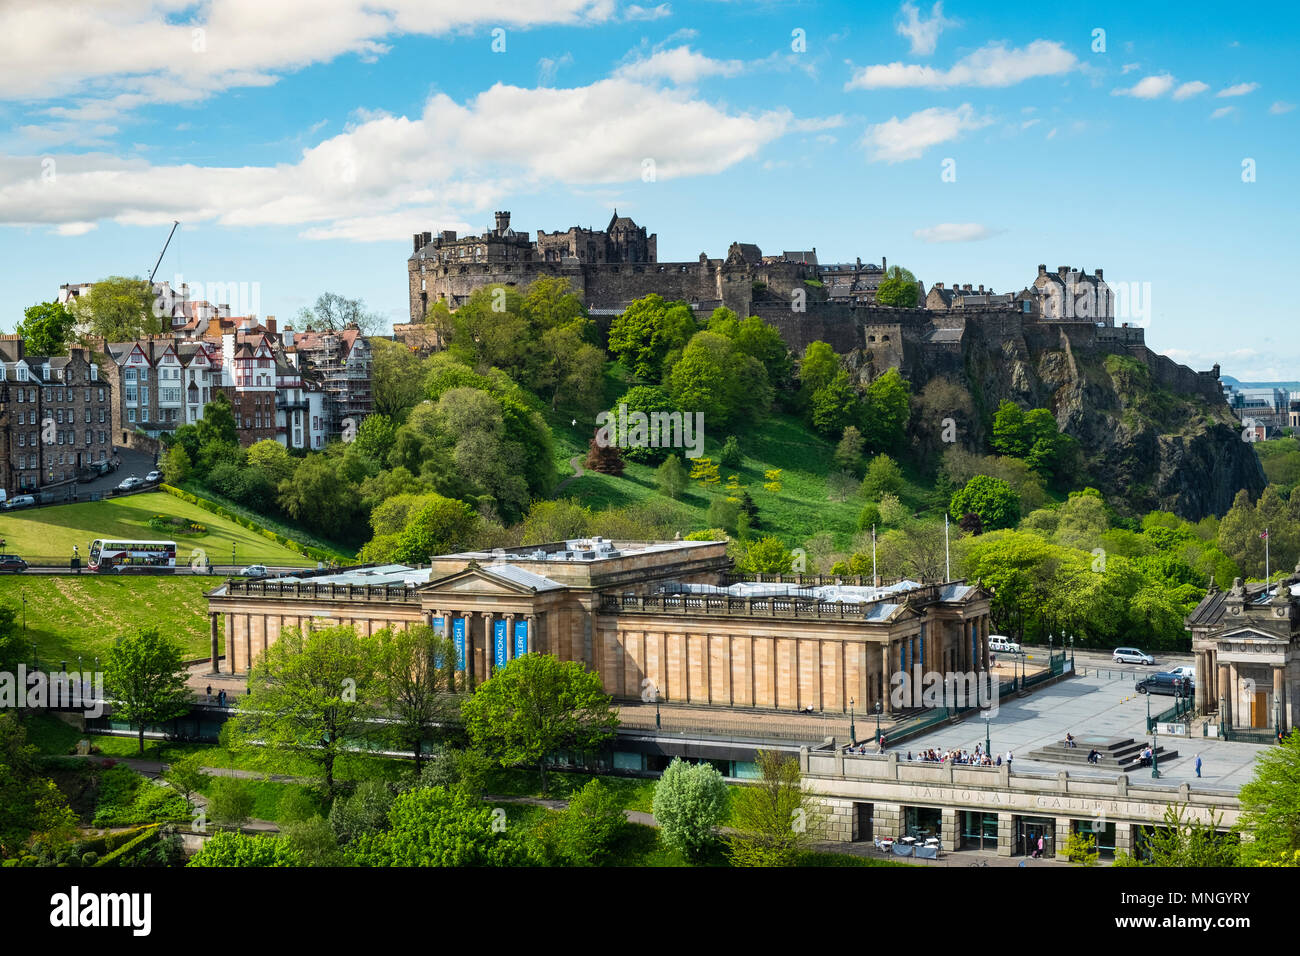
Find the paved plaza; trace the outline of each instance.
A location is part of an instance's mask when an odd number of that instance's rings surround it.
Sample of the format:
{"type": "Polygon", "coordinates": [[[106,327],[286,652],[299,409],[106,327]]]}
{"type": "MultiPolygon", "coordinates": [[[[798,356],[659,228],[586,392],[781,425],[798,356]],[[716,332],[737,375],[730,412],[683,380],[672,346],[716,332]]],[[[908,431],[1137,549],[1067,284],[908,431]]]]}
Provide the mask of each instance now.
{"type": "MultiPolygon", "coordinates": [[[[1135,692],[1133,679],[1123,679],[1118,671],[1111,677],[1098,676],[1077,677],[1037,691],[1024,698],[1005,700],[988,726],[992,752],[1005,755],[1009,749],[1014,755],[1013,769],[1022,772],[1067,770],[1073,775],[1116,776],[1116,772],[1028,758],[1031,751],[1063,740],[1068,732],[1081,741],[1089,737],[1130,737],[1138,741],[1151,739],[1146,733],[1147,697],[1135,692]]],[[[1169,783],[1196,782],[1194,762],[1198,752],[1203,760],[1201,786],[1237,789],[1253,777],[1256,755],[1267,746],[1200,737],[1200,724],[1193,724],[1197,737],[1160,736],[1157,742],[1166,749],[1179,751],[1177,757],[1158,764],[1162,780],[1169,783]]],[[[985,719],[972,717],[962,722],[942,727],[897,746],[900,757],[929,748],[970,750],[985,741],[985,719]]],[[[1157,696],[1150,698],[1152,713],[1171,707],[1172,697],[1157,696]]],[[[1145,768],[1130,774],[1131,778],[1151,773],[1145,768]]]]}

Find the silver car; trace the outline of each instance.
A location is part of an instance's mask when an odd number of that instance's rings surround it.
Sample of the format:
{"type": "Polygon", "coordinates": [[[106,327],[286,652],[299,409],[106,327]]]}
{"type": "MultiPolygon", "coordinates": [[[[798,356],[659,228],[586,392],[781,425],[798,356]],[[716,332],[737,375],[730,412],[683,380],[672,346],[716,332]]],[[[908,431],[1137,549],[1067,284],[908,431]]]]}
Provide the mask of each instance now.
{"type": "Polygon", "coordinates": [[[1120,647],[1113,650],[1113,663],[1132,663],[1146,665],[1155,665],[1154,657],[1143,652],[1139,649],[1131,647],[1120,647]]]}

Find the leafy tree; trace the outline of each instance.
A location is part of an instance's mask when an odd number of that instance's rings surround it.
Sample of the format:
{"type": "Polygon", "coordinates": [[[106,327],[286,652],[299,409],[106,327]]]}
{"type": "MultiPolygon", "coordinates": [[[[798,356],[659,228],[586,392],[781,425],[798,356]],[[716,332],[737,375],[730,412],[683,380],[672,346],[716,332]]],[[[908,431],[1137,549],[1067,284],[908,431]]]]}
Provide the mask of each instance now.
{"type": "Polygon", "coordinates": [[[567,808],[562,812],[548,815],[537,829],[537,838],[546,859],[553,865],[580,866],[600,866],[610,863],[615,849],[630,829],[627,819],[618,796],[598,779],[593,779],[571,797],[567,808]]]}
{"type": "Polygon", "coordinates": [[[393,722],[389,725],[397,744],[414,754],[416,775],[420,773],[423,743],[449,721],[456,709],[452,696],[454,692],[454,668],[457,655],[455,644],[449,636],[436,634],[429,625],[415,625],[402,630],[384,629],[376,634],[380,653],[379,680],[387,711],[393,722]]]}
{"type": "Polygon", "coordinates": [[[823,814],[815,798],[803,790],[798,758],[774,751],[760,750],[755,755],[761,778],[753,784],[740,787],[732,794],[730,823],[733,831],[726,839],[734,866],[794,866],[812,842],[823,814]]]}
{"type": "Polygon", "coordinates": [[[549,388],[551,392],[551,408],[556,408],[562,394],[566,404],[585,412],[593,412],[599,409],[604,396],[604,377],[605,355],[601,349],[583,340],[582,328],[588,323],[581,323],[550,329],[542,334],[538,351],[544,363],[535,378],[535,387],[539,390],[549,388]]]}
{"type": "Polygon", "coordinates": [[[380,832],[388,828],[390,811],[396,796],[387,783],[381,780],[367,780],[361,782],[350,796],[337,798],[332,805],[329,816],[329,822],[339,846],[346,846],[363,834],[380,832]]]}
{"type": "Polygon", "coordinates": [[[449,790],[458,789],[473,797],[481,799],[485,794],[489,777],[495,766],[491,760],[479,751],[471,748],[444,747],[440,754],[426,765],[417,780],[415,788],[437,786],[443,787],[449,790]]]}
{"type": "MultiPolygon", "coordinates": [[[[247,448],[246,459],[248,467],[261,473],[276,485],[281,481],[291,478],[298,463],[279,442],[272,439],[263,439],[247,448]]],[[[360,432],[365,430],[366,422],[363,422],[360,432]]]]}
{"type": "Polygon", "coordinates": [[[546,755],[561,749],[588,751],[611,737],[619,720],[604,689],[599,673],[587,671],[580,662],[562,661],[550,654],[532,653],[514,659],[488,679],[462,705],[465,728],[474,746],[493,758],[503,767],[529,763],[537,765],[544,794],[547,790],[546,755]]]}
{"type": "Polygon", "coordinates": [[[670,498],[676,499],[682,495],[688,484],[689,480],[687,471],[680,457],[673,453],[656,470],[656,486],[660,493],[670,498]]]}
{"type": "Polygon", "coordinates": [[[331,826],[323,817],[317,815],[304,820],[285,822],[282,827],[283,837],[298,866],[323,867],[343,866],[345,859],[331,826]]]}
{"type": "Polygon", "coordinates": [[[0,712],[0,856],[10,857],[18,855],[33,834],[55,840],[75,832],[76,818],[54,781],[40,774],[40,749],[28,743],[26,731],[17,714],[0,712]]]}
{"type": "Polygon", "coordinates": [[[857,522],[857,529],[859,532],[868,531],[881,523],[881,515],[879,507],[876,503],[869,502],[861,509],[857,522]]]}
{"type": "Polygon", "coordinates": [[[895,368],[890,368],[867,386],[866,400],[862,407],[861,429],[867,446],[875,450],[887,450],[901,448],[905,441],[910,412],[910,385],[895,368]]]}
{"type": "Polygon", "coordinates": [[[877,286],[875,300],[880,305],[907,308],[917,308],[919,293],[916,277],[908,270],[896,265],[889,269],[884,279],[877,286]]]}
{"type": "Polygon", "coordinates": [[[280,482],[277,491],[277,501],[282,510],[294,520],[328,537],[339,537],[353,525],[358,514],[359,498],[356,488],[340,475],[338,462],[318,453],[301,461],[291,477],[280,482]]]}
{"type": "Polygon", "coordinates": [[[24,320],[17,325],[16,332],[23,338],[26,354],[41,356],[57,356],[67,354],[69,341],[73,334],[76,317],[57,301],[33,304],[24,310],[24,320]]]}
{"type": "Polygon", "coordinates": [[[204,407],[203,416],[197,424],[197,436],[200,447],[218,442],[230,445],[238,445],[238,434],[232,406],[227,394],[218,391],[204,407]]]}
{"type": "Polygon", "coordinates": [[[251,790],[244,785],[238,778],[222,776],[214,781],[207,805],[209,815],[217,823],[234,826],[242,826],[251,818],[255,804],[255,798],[251,790]]]}
{"type": "Polygon", "coordinates": [[[599,473],[617,476],[622,475],[625,467],[621,450],[617,445],[602,441],[598,432],[589,442],[589,450],[585,460],[585,465],[589,470],[599,473]]]}
{"type": "Polygon", "coordinates": [[[109,650],[106,660],[104,677],[106,692],[115,700],[114,715],[137,729],[140,755],[144,753],[144,731],[147,726],[162,724],[187,713],[193,696],[186,685],[188,671],[183,662],[183,649],[178,642],[164,636],[156,628],[142,628],[120,637],[109,650]]]}
{"type": "Polygon", "coordinates": [[[203,765],[203,754],[195,753],[181,758],[171,763],[162,776],[163,780],[184,798],[188,807],[193,810],[193,795],[203,790],[210,778],[203,765]]]}
{"type": "Polygon", "coordinates": [[[728,789],[721,773],[711,763],[690,764],[675,756],[655,786],[652,810],[658,824],[661,839],[666,846],[681,853],[689,859],[699,860],[714,843],[713,828],[722,822],[728,810],[728,789]]]}
{"type": "Polygon", "coordinates": [[[830,383],[840,371],[840,363],[831,346],[825,342],[818,340],[809,343],[799,364],[799,378],[801,391],[807,401],[820,388],[830,383]]]}
{"type": "Polygon", "coordinates": [[[742,352],[728,339],[713,332],[700,332],[690,339],[678,360],[665,377],[665,385],[675,405],[685,413],[703,413],[705,422],[720,424],[755,415],[768,409],[772,401],[772,391],[762,364],[756,359],[742,352]]]}
{"type": "Polygon", "coordinates": [[[847,372],[840,369],[828,383],[815,390],[810,397],[809,410],[809,421],[820,434],[828,437],[842,432],[858,413],[859,403],[857,393],[851,383],[847,372]]]}
{"type": "Polygon", "coordinates": [[[970,513],[978,516],[980,530],[1013,527],[1020,519],[1020,504],[1018,496],[1008,483],[1000,479],[977,474],[951,500],[949,514],[960,522],[970,513]]]}
{"type": "Polygon", "coordinates": [[[109,342],[131,341],[145,336],[158,334],[163,331],[160,315],[155,312],[155,298],[150,283],[139,277],[112,276],[93,283],[87,292],[73,301],[71,308],[77,323],[86,338],[102,337],[109,342]]]}
{"type": "Polygon", "coordinates": [[[1239,847],[1235,837],[1217,832],[1222,816],[1211,811],[1211,822],[1205,823],[1188,814],[1188,805],[1171,805],[1166,807],[1162,826],[1155,827],[1145,838],[1146,859],[1140,861],[1125,852],[1117,853],[1115,866],[1187,867],[1233,867],[1239,864],[1239,847]]]}
{"type": "Polygon", "coordinates": [[[903,488],[903,474],[901,469],[891,457],[883,453],[874,457],[868,465],[867,472],[862,484],[863,495],[870,501],[878,501],[886,494],[895,494],[903,488]]]}
{"type": "Polygon", "coordinates": [[[719,462],[721,466],[729,468],[737,468],[741,465],[742,457],[738,440],[735,435],[729,435],[724,443],[719,455],[719,462]]]}
{"type": "Polygon", "coordinates": [[[860,475],[862,470],[864,440],[859,429],[852,424],[844,429],[843,434],[834,454],[834,461],[844,470],[856,475],[860,475]]]}
{"type": "Polygon", "coordinates": [[[657,294],[651,294],[633,302],[612,322],[608,337],[609,351],[615,355],[640,379],[655,380],[661,378],[665,369],[665,361],[672,352],[683,349],[698,329],[694,316],[685,302],[667,302],[657,294]]]}
{"type": "Polygon", "coordinates": [[[662,461],[671,453],[671,449],[662,445],[655,447],[648,444],[650,435],[638,435],[632,416],[634,412],[641,412],[652,422],[654,413],[673,413],[678,409],[665,389],[658,386],[636,386],[626,392],[609,412],[610,418],[606,425],[611,442],[620,446],[626,460],[650,464],[662,461]],[[626,406],[628,421],[628,435],[620,434],[619,429],[621,406],[626,406]]]}
{"type": "Polygon", "coordinates": [[[389,813],[389,829],[362,833],[346,847],[349,861],[360,866],[441,867],[490,866],[496,867],[534,865],[537,861],[523,834],[504,826],[500,812],[463,792],[434,787],[410,790],[396,797],[389,813]]]}
{"type": "Polygon", "coordinates": [[[750,544],[736,564],[736,570],[743,573],[758,573],[763,574],[790,573],[793,566],[793,557],[778,537],[769,536],[750,544]]]}
{"type": "Polygon", "coordinates": [[[778,330],[757,316],[750,316],[743,320],[738,319],[735,312],[720,306],[712,315],[708,324],[708,330],[725,336],[733,341],[741,351],[755,358],[762,364],[773,387],[785,387],[791,376],[792,364],[789,350],[778,330]]]}
{"type": "Polygon", "coordinates": [[[431,556],[459,551],[472,542],[479,526],[479,518],[468,505],[461,501],[432,494],[425,496],[412,510],[403,530],[398,536],[391,554],[391,560],[409,564],[427,563],[431,556]]]}
{"type": "Polygon", "coordinates": [[[189,859],[186,865],[192,867],[290,867],[300,865],[296,855],[286,840],[278,836],[245,834],[237,832],[221,831],[209,837],[197,853],[189,859]]]}
{"type": "Polygon", "coordinates": [[[738,530],[738,523],[741,516],[740,502],[729,498],[716,498],[711,501],[707,512],[706,519],[710,526],[719,527],[735,534],[738,530]]]}
{"type": "Polygon", "coordinates": [[[191,461],[183,446],[174,445],[168,452],[164,460],[162,469],[165,482],[176,487],[185,481],[191,473],[192,469],[191,461]]]}
{"type": "Polygon", "coordinates": [[[396,440],[396,426],[393,420],[385,414],[377,413],[366,417],[358,428],[353,444],[358,453],[377,462],[385,462],[396,440]]]}
{"type": "Polygon", "coordinates": [[[569,498],[552,501],[538,501],[534,503],[524,521],[521,541],[522,545],[530,545],[567,540],[588,536],[593,515],[590,509],[582,505],[577,499],[569,498]]]}
{"type": "Polygon", "coordinates": [[[1258,755],[1253,779],[1243,786],[1239,794],[1243,812],[1236,829],[1241,835],[1250,834],[1253,838],[1242,842],[1242,861],[1248,865],[1258,865],[1268,860],[1278,861],[1300,849],[1300,731],[1292,730],[1276,748],[1269,748],[1258,755]]]}
{"type": "Polygon", "coordinates": [[[334,626],[304,632],[297,628],[285,629],[254,663],[249,676],[249,694],[241,700],[241,709],[230,722],[233,736],[242,742],[260,741],[270,749],[297,753],[320,766],[327,795],[335,790],[334,765],[347,748],[366,737],[381,691],[377,677],[378,643],[372,638],[359,635],[353,626],[334,626]]]}
{"type": "Polygon", "coordinates": [[[406,413],[424,398],[422,364],[418,356],[404,344],[376,337],[371,343],[371,389],[374,413],[392,422],[400,421],[406,413]]]}

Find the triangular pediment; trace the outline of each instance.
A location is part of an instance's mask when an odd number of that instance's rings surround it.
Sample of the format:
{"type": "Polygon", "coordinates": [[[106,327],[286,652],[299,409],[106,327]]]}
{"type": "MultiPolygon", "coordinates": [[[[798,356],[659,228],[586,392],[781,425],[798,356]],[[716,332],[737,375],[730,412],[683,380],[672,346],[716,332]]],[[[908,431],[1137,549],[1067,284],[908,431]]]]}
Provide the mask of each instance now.
{"type": "Polygon", "coordinates": [[[506,595],[510,596],[535,594],[534,589],[491,573],[490,566],[471,568],[432,581],[420,588],[422,594],[455,594],[506,595]]]}
{"type": "Polygon", "coordinates": [[[1242,643],[1285,644],[1289,642],[1289,638],[1265,631],[1256,627],[1243,626],[1232,630],[1225,631],[1215,636],[1215,640],[1227,642],[1242,643]]]}

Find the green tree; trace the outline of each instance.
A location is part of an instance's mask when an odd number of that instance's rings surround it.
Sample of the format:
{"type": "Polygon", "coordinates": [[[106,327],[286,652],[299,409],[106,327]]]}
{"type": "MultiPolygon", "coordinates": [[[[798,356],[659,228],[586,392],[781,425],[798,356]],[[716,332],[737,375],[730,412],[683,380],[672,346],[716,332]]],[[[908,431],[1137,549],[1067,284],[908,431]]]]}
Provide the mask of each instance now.
{"type": "Polygon", "coordinates": [[[889,268],[884,279],[879,282],[876,291],[876,303],[880,305],[907,308],[917,308],[919,293],[916,277],[908,270],[897,265],[889,268]]]}
{"type": "Polygon", "coordinates": [[[1076,831],[1071,833],[1064,847],[1066,857],[1072,863],[1076,863],[1084,867],[1096,866],[1099,856],[1096,846],[1096,840],[1093,834],[1076,831]]]}
{"type": "Polygon", "coordinates": [[[1257,756],[1253,779],[1243,786],[1239,794],[1243,812],[1236,829],[1241,835],[1250,834],[1252,839],[1242,841],[1243,862],[1251,866],[1270,860],[1280,860],[1300,849],[1300,731],[1292,730],[1282,741],[1280,746],[1266,749],[1257,756]]]}
{"type": "Polygon", "coordinates": [[[150,283],[139,277],[112,276],[93,283],[87,292],[73,301],[71,308],[77,323],[86,338],[103,338],[110,342],[132,341],[147,335],[162,333],[161,310],[155,310],[155,298],[150,283]]]}
{"type": "Polygon", "coordinates": [[[681,853],[689,859],[699,860],[715,841],[713,830],[724,819],[728,809],[728,789],[721,773],[711,763],[690,764],[675,756],[655,785],[652,810],[658,824],[661,839],[666,846],[681,853]]]}
{"type": "Polygon", "coordinates": [[[588,413],[598,410],[604,396],[604,377],[605,355],[601,349],[585,341],[582,330],[586,322],[546,330],[542,335],[538,351],[543,363],[535,377],[535,386],[538,390],[549,389],[551,393],[551,408],[555,408],[563,395],[566,407],[573,407],[588,413]]]}
{"type": "Polygon", "coordinates": [[[810,401],[813,394],[819,389],[829,384],[840,371],[840,363],[831,346],[825,342],[818,340],[809,343],[799,364],[799,374],[800,390],[806,402],[810,401]]]}
{"type": "Polygon", "coordinates": [[[859,405],[858,397],[846,371],[840,369],[828,383],[816,389],[811,395],[809,402],[809,421],[820,434],[829,437],[842,432],[858,413],[859,405]]]}
{"type": "Polygon", "coordinates": [[[415,625],[402,630],[385,629],[375,634],[379,647],[379,679],[386,708],[392,722],[389,726],[397,745],[414,754],[416,775],[421,771],[423,743],[437,734],[455,714],[454,691],[454,668],[457,655],[455,644],[449,636],[437,634],[427,625],[415,625]]]}
{"type": "Polygon", "coordinates": [[[790,573],[793,567],[793,556],[778,537],[769,536],[750,544],[736,563],[736,570],[743,573],[756,573],[765,574],[790,573]]]}
{"type": "Polygon", "coordinates": [[[56,356],[68,354],[68,341],[72,338],[76,317],[57,301],[33,304],[24,310],[24,318],[16,328],[17,334],[22,337],[26,354],[40,356],[56,356]]]}
{"type": "Polygon", "coordinates": [[[665,377],[665,386],[675,405],[685,413],[703,413],[706,423],[724,423],[762,413],[771,406],[772,391],[762,364],[756,359],[742,352],[726,337],[710,332],[700,332],[690,339],[678,360],[665,377]]]}
{"type": "Polygon", "coordinates": [[[251,819],[255,804],[255,797],[251,790],[238,778],[221,776],[213,782],[207,808],[213,821],[224,825],[241,826],[251,819]]]}
{"type": "Polygon", "coordinates": [[[471,544],[479,527],[479,517],[464,502],[433,494],[426,497],[411,513],[404,528],[398,536],[390,560],[411,564],[426,564],[431,556],[456,552],[471,544]]]}
{"type": "Polygon", "coordinates": [[[364,456],[378,463],[386,462],[389,453],[395,443],[397,426],[387,414],[377,413],[366,417],[358,428],[353,444],[357,451],[364,456]]]}
{"type": "Polygon", "coordinates": [[[536,833],[544,857],[553,865],[578,866],[601,866],[611,862],[616,848],[631,828],[616,793],[596,779],[592,779],[570,798],[568,807],[564,811],[548,815],[538,827],[536,833]]]}
{"type": "Polygon", "coordinates": [[[374,412],[391,422],[401,421],[407,412],[423,399],[424,387],[421,360],[412,350],[402,343],[376,337],[371,342],[371,389],[374,412]]]}
{"type": "Polygon", "coordinates": [[[367,780],[360,782],[350,796],[336,798],[330,810],[329,821],[338,845],[345,846],[365,833],[377,833],[387,829],[389,824],[388,816],[396,795],[384,780],[367,780]]]}
{"type": "Polygon", "coordinates": [[[165,481],[171,485],[176,486],[184,482],[191,473],[192,467],[190,459],[183,446],[176,444],[169,450],[164,460],[162,469],[165,481]]]}
{"type": "Polygon", "coordinates": [[[232,406],[228,397],[224,392],[216,392],[212,399],[204,406],[203,417],[197,424],[197,436],[200,447],[215,443],[238,445],[238,435],[232,406]]]}
{"type": "Polygon", "coordinates": [[[265,867],[290,867],[300,865],[288,842],[278,836],[246,834],[237,832],[221,831],[209,837],[197,853],[189,859],[186,865],[190,867],[221,867],[242,868],[265,867]]]}
{"type": "Polygon", "coordinates": [[[28,742],[25,728],[16,713],[0,712],[0,856],[11,857],[18,855],[33,836],[44,836],[55,842],[75,832],[77,818],[53,780],[40,774],[40,750],[28,742]]]}
{"type": "Polygon", "coordinates": [[[863,462],[864,439],[859,429],[852,425],[848,425],[844,430],[835,452],[834,459],[837,465],[856,476],[861,475],[863,462]]]}
{"type": "Polygon", "coordinates": [[[309,331],[341,332],[350,326],[355,326],[366,335],[375,335],[383,325],[383,317],[366,309],[363,299],[350,299],[329,291],[320,295],[311,309],[301,308],[297,316],[298,327],[309,331]]]}
{"type": "Polygon", "coordinates": [[[359,511],[359,490],[340,473],[338,462],[319,453],[307,457],[299,463],[292,476],[280,482],[277,489],[277,501],[281,509],[292,519],[328,537],[340,537],[354,525],[359,511]]]}
{"type": "MultiPolygon", "coordinates": [[[[246,457],[248,468],[263,474],[272,483],[278,486],[280,482],[291,478],[298,463],[288,452],[285,447],[273,439],[263,439],[247,448],[246,457]]],[[[362,431],[370,419],[362,424],[362,431]]]]}
{"type": "Polygon", "coordinates": [[[587,671],[580,662],[562,661],[550,654],[528,653],[511,661],[486,681],[461,705],[466,731],[473,745],[505,767],[522,764],[536,764],[540,775],[543,793],[547,792],[546,756],[557,750],[589,751],[612,736],[619,720],[608,695],[604,691],[599,673],[587,671]]]}
{"type": "Polygon", "coordinates": [[[532,545],[573,539],[589,536],[593,512],[573,497],[551,501],[535,501],[523,523],[521,545],[532,545]]]}
{"type": "Polygon", "coordinates": [[[683,349],[699,327],[686,303],[665,301],[659,294],[651,294],[633,302],[612,322],[608,337],[609,351],[615,355],[639,378],[646,380],[657,380],[662,377],[666,360],[672,352],[683,349]]]}
{"type": "Polygon", "coordinates": [[[862,493],[868,501],[878,502],[884,494],[895,494],[903,488],[903,473],[898,464],[889,456],[883,453],[874,457],[869,464],[862,485],[862,493]]]}
{"type": "Polygon", "coordinates": [[[891,368],[871,382],[866,391],[866,399],[862,406],[861,430],[867,446],[876,451],[896,449],[903,447],[910,415],[910,385],[895,368],[891,368]]]}
{"type": "Polygon", "coordinates": [[[650,434],[641,435],[636,429],[632,413],[641,412],[650,420],[655,413],[673,413],[677,407],[664,388],[657,386],[635,386],[622,395],[608,414],[609,418],[605,426],[611,443],[619,445],[626,460],[650,464],[660,462],[668,457],[670,449],[662,444],[657,447],[649,445],[650,434]],[[622,406],[626,406],[628,426],[626,435],[620,432],[622,406]]]}
{"type": "Polygon", "coordinates": [[[231,723],[233,736],[242,743],[258,741],[270,749],[298,754],[320,766],[327,795],[335,792],[335,765],[342,753],[372,732],[371,721],[380,698],[376,669],[379,648],[374,638],[362,636],[351,626],[331,626],[303,633],[298,627],[285,629],[254,663],[249,676],[249,692],[231,723]]]}
{"type": "Polygon", "coordinates": [[[350,862],[360,866],[441,867],[491,866],[496,867],[533,865],[537,861],[523,834],[505,826],[504,812],[493,808],[463,792],[434,787],[407,791],[396,798],[389,813],[389,829],[377,832],[360,834],[346,849],[350,862]]]}
{"type": "Polygon", "coordinates": [[[1239,847],[1235,836],[1218,832],[1222,815],[1211,810],[1209,822],[1203,822],[1197,817],[1190,814],[1188,805],[1171,805],[1166,807],[1162,825],[1153,828],[1144,838],[1146,860],[1139,860],[1121,851],[1116,856],[1115,866],[1187,867],[1192,868],[1219,867],[1231,867],[1239,865],[1239,847]]]}
{"type": "Polygon", "coordinates": [[[138,730],[139,754],[144,754],[144,731],[147,726],[162,724],[187,713],[193,696],[186,685],[188,671],[183,662],[183,647],[154,628],[142,628],[120,637],[108,651],[104,676],[106,692],[114,701],[114,716],[138,730]]]}
{"type": "Polygon", "coordinates": [[[1020,520],[1020,499],[1009,484],[1001,479],[977,474],[951,498],[949,513],[954,519],[959,521],[968,514],[978,514],[982,529],[987,530],[1012,527],[1020,520]]]}
{"type": "Polygon", "coordinates": [[[304,820],[288,821],[282,825],[283,838],[298,866],[319,867],[332,867],[345,865],[346,861],[331,826],[323,817],[316,815],[304,820]]]}
{"type": "Polygon", "coordinates": [[[680,497],[685,490],[689,482],[688,473],[680,457],[672,453],[656,470],[656,486],[660,493],[670,498],[676,499],[680,497]]]}
{"type": "Polygon", "coordinates": [[[162,779],[184,798],[189,809],[193,810],[193,795],[203,790],[210,778],[203,765],[203,755],[199,753],[184,756],[172,762],[163,774],[162,779]]]}
{"type": "Polygon", "coordinates": [[[775,751],[759,750],[755,758],[761,775],[755,783],[737,788],[732,795],[730,823],[733,832],[726,839],[734,866],[794,866],[813,841],[823,815],[818,802],[802,788],[800,767],[797,757],[775,751]]]}

